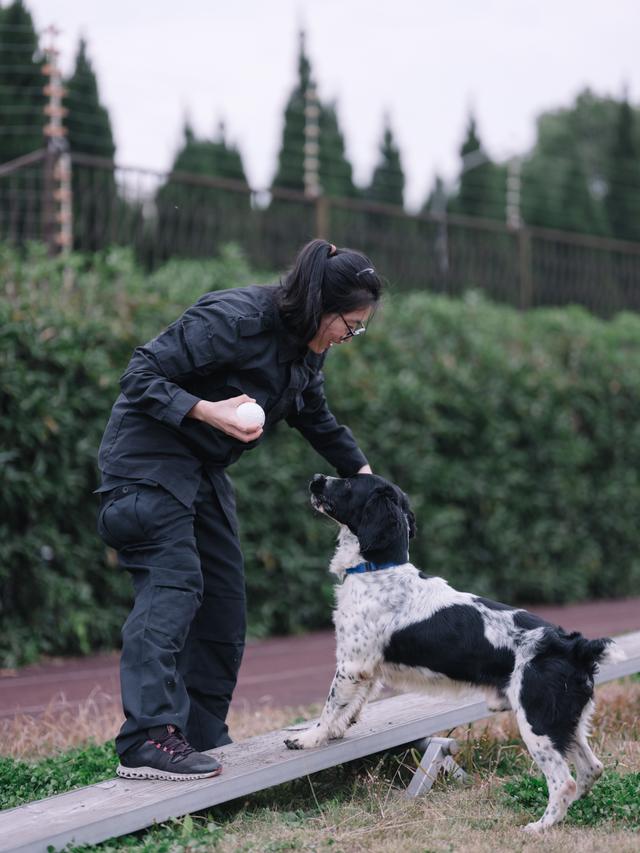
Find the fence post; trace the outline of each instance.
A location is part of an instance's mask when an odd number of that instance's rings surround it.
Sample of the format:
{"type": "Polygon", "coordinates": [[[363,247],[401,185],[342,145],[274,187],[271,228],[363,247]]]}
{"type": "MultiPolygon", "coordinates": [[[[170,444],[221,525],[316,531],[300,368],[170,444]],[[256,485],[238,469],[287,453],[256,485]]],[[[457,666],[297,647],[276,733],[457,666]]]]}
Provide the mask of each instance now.
{"type": "Polygon", "coordinates": [[[327,196],[322,194],[317,196],[315,202],[316,236],[323,239],[329,240],[330,222],[330,203],[327,196]]]}
{"type": "Polygon", "coordinates": [[[59,32],[55,26],[49,26],[45,32],[50,37],[50,44],[44,47],[46,61],[41,70],[47,79],[42,92],[49,99],[43,110],[48,119],[43,128],[46,144],[44,165],[42,218],[43,238],[51,254],[55,254],[60,248],[67,249],[71,247],[72,240],[71,233],[71,187],[69,146],[66,140],[67,130],[64,126],[63,119],[68,113],[68,109],[63,106],[63,98],[68,92],[62,84],[62,75],[58,63],[59,49],[54,45],[59,32]]]}
{"type": "Polygon", "coordinates": [[[46,149],[43,164],[43,192],[42,215],[42,237],[44,242],[48,247],[50,255],[54,255],[57,251],[56,238],[56,223],[55,219],[56,203],[54,195],[55,187],[55,169],[57,156],[54,148],[49,144],[46,149]]]}
{"type": "Polygon", "coordinates": [[[72,181],[72,161],[66,140],[62,140],[62,144],[58,153],[54,176],[57,186],[54,193],[54,198],[57,203],[56,221],[58,226],[56,236],[57,248],[63,252],[71,251],[73,244],[73,204],[72,181]]]}
{"type": "Polygon", "coordinates": [[[532,266],[531,243],[531,231],[526,227],[520,227],[517,232],[518,236],[518,257],[519,279],[519,301],[521,310],[526,310],[532,307],[533,301],[533,283],[532,266]]]}

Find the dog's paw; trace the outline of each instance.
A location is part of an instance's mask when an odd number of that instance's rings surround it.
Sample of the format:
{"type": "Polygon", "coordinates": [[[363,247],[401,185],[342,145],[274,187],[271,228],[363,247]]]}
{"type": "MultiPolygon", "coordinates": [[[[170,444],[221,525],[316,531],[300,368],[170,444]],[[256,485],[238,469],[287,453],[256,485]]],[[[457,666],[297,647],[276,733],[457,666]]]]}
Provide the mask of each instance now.
{"type": "Polygon", "coordinates": [[[285,744],[288,748],[293,750],[300,749],[308,749],[318,747],[327,743],[327,738],[318,727],[314,727],[298,734],[294,737],[285,739],[285,744]]]}
{"type": "Polygon", "coordinates": [[[487,707],[489,711],[494,712],[499,712],[512,710],[511,704],[507,696],[501,699],[496,697],[495,699],[491,699],[486,701],[487,707]]]}
{"type": "Polygon", "coordinates": [[[534,835],[538,835],[542,833],[546,827],[542,825],[541,819],[537,821],[530,823],[521,827],[522,831],[528,834],[534,835]]]}

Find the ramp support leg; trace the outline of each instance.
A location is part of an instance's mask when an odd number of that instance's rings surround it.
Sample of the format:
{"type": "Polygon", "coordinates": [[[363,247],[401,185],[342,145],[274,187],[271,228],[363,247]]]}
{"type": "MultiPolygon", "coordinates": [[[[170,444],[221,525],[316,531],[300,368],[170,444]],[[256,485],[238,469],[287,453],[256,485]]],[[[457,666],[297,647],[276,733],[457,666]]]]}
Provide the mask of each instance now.
{"type": "Polygon", "coordinates": [[[440,769],[450,774],[458,781],[466,781],[468,777],[464,770],[457,764],[453,757],[459,750],[458,742],[451,738],[430,737],[417,742],[416,747],[423,752],[423,756],[405,793],[406,796],[412,798],[429,791],[434,783],[440,769]]]}

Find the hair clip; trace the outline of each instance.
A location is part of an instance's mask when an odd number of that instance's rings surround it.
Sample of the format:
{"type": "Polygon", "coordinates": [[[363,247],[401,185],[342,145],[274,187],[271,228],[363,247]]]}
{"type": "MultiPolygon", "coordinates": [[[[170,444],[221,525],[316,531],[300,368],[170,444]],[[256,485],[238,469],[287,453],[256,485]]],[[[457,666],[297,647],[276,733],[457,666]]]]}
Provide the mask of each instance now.
{"type": "Polygon", "coordinates": [[[375,275],[375,271],[373,267],[368,267],[363,269],[356,273],[356,277],[358,277],[363,274],[368,273],[374,273],[375,275]]]}

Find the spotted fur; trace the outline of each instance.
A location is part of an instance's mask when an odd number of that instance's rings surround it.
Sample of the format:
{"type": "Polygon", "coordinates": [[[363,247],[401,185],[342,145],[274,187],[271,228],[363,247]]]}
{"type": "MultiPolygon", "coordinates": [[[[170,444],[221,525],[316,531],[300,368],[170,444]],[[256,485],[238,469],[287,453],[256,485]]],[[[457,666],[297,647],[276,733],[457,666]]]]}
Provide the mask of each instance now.
{"type": "Polygon", "coordinates": [[[598,664],[625,657],[611,639],[588,640],[578,633],[569,633],[524,610],[453,589],[443,578],[423,574],[409,560],[408,545],[415,532],[415,522],[406,494],[375,474],[343,479],[316,475],[310,486],[312,505],[340,524],[337,548],[329,568],[342,582],[337,588],[334,618],[337,642],[337,669],[318,724],[285,742],[292,749],[319,747],[332,738],[341,738],[382,683],[401,690],[445,691],[459,695],[481,690],[491,710],[513,709],[524,742],[548,783],[549,801],[542,818],[524,828],[535,833],[562,820],[571,802],[588,792],[603,770],[588,744],[589,723],[593,710],[593,683],[598,664]],[[346,575],[346,570],[364,561],[395,564],[392,569],[346,575]],[[568,760],[576,766],[576,781],[571,775],[568,760]]]}

